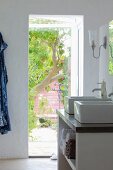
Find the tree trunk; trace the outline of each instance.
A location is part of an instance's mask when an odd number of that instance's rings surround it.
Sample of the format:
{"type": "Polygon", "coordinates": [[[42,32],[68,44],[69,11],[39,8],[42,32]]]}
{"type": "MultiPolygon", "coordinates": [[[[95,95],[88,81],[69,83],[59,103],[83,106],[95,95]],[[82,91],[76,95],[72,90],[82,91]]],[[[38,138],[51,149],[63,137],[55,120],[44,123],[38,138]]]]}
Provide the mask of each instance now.
{"type": "MultiPolygon", "coordinates": [[[[52,82],[52,78],[54,78],[59,72],[62,68],[58,68],[57,66],[54,66],[51,70],[46,78],[39,84],[35,87],[35,89],[36,93],[40,93],[44,88],[52,82]]],[[[57,78],[58,80],[58,77],[57,78]]]]}

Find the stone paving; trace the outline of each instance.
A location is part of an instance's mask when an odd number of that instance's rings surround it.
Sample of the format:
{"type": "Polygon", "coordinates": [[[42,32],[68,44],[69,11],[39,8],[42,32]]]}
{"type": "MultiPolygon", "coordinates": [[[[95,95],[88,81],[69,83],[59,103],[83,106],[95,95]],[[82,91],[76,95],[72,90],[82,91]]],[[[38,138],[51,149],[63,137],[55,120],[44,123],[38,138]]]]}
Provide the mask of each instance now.
{"type": "Polygon", "coordinates": [[[57,131],[55,129],[47,128],[37,128],[39,129],[34,129],[32,132],[33,142],[31,137],[30,139],[29,137],[29,156],[51,156],[54,152],[57,156],[57,131]]]}

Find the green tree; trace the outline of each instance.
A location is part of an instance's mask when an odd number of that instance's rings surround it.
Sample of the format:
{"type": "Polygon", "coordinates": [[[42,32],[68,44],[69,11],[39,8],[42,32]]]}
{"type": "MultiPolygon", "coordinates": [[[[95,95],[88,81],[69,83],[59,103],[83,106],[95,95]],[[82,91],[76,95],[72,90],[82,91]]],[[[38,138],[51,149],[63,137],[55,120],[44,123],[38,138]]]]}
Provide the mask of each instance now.
{"type": "Polygon", "coordinates": [[[111,21],[109,25],[109,45],[110,43],[109,52],[109,58],[110,56],[109,61],[109,72],[112,76],[113,74],[113,57],[112,59],[113,53],[113,49],[112,51],[113,47],[113,21],[111,21]]]}
{"type": "Polygon", "coordinates": [[[67,37],[70,36],[70,29],[66,28],[67,29],[60,28],[58,29],[46,29],[30,30],[29,33],[29,128],[30,130],[36,127],[36,123],[37,119],[36,120],[36,115],[34,112],[34,101],[35,95],[39,93],[45,88],[47,89],[45,90],[49,90],[49,84],[56,80],[64,80],[64,77],[63,66],[67,53],[69,53],[68,50],[65,53],[65,45],[64,43],[67,37]]]}

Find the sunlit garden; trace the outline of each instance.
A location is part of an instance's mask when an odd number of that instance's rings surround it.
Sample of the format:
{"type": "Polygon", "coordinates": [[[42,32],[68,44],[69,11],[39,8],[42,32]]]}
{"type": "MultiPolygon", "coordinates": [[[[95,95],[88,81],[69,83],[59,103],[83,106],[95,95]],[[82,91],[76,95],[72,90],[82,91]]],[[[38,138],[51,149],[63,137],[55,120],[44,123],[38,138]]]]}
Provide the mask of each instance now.
{"type": "MultiPolygon", "coordinates": [[[[70,53],[70,46],[69,42],[71,34],[70,28],[29,28],[29,142],[32,142],[32,146],[37,143],[40,143],[40,149],[42,143],[47,140],[48,135],[51,134],[49,140],[56,144],[56,140],[57,130],[56,132],[57,124],[57,120],[56,109],[63,108],[63,101],[64,95],[68,95],[68,72],[70,53]]],[[[53,20],[32,19],[31,17],[30,22],[32,24],[36,23],[37,24],[49,23],[53,24],[57,21],[53,20]]],[[[52,148],[52,143],[51,146],[52,148]]]]}
{"type": "Polygon", "coordinates": [[[113,49],[112,51],[113,47],[113,22],[112,20],[109,24],[109,74],[112,75],[113,75],[113,57],[112,59],[113,55],[113,49]]]}

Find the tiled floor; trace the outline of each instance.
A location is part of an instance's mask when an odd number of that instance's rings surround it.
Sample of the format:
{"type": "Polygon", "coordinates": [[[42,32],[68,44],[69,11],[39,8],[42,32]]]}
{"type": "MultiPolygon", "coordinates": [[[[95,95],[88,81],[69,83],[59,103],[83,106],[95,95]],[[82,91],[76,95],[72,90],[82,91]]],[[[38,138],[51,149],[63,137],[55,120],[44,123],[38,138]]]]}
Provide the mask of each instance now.
{"type": "Polygon", "coordinates": [[[57,162],[58,161],[49,159],[41,158],[43,159],[39,158],[35,158],[31,159],[22,159],[6,160],[0,160],[0,170],[57,170],[57,162]]]}

